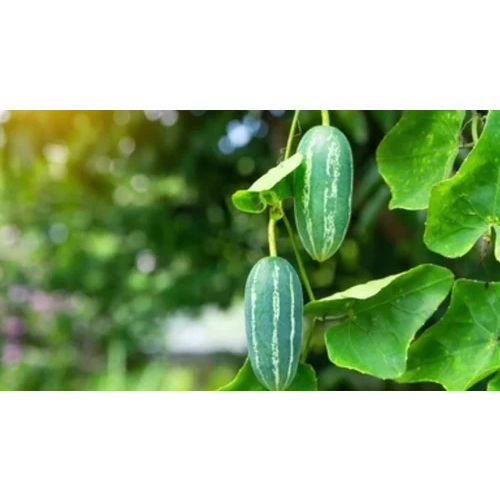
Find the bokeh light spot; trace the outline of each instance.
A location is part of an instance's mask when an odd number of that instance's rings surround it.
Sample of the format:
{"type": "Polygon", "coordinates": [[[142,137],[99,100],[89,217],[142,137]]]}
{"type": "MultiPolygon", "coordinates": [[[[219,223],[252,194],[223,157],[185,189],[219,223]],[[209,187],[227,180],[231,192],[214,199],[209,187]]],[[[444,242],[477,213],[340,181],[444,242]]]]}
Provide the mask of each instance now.
{"type": "Polygon", "coordinates": [[[156,258],[152,251],[147,249],[142,251],[137,255],[136,260],[136,265],[138,270],[144,274],[148,274],[154,271],[156,267],[156,258]]]}

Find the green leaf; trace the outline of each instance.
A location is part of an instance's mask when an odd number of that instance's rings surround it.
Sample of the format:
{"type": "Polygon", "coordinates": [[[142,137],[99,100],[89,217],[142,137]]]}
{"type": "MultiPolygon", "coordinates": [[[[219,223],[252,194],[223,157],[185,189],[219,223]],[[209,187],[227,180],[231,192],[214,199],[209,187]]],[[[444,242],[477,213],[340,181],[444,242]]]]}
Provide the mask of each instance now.
{"type": "Polygon", "coordinates": [[[384,138],[378,148],[376,156],[380,172],[391,189],[392,197],[389,207],[412,210],[423,209],[427,207],[431,190],[434,184],[448,177],[458,152],[461,127],[465,115],[464,111],[451,110],[443,111],[405,111],[401,119],[396,125],[384,138]]]}
{"type": "MultiPolygon", "coordinates": [[[[247,358],[242,367],[232,381],[218,390],[224,391],[266,391],[267,389],[258,381],[253,372],[249,359],[247,358]]],[[[317,381],[315,372],[311,365],[300,363],[297,372],[296,376],[292,384],[288,387],[287,391],[313,391],[317,390],[317,381]]]]}
{"type": "Polygon", "coordinates": [[[490,391],[500,391],[500,372],[498,372],[495,377],[490,380],[488,384],[487,390],[490,391]]]}
{"type": "Polygon", "coordinates": [[[300,153],[297,153],[292,156],[267,172],[251,185],[248,190],[240,190],[233,194],[232,201],[236,208],[244,212],[253,213],[260,213],[264,211],[268,205],[275,206],[282,200],[292,196],[291,184],[289,176],[302,162],[304,156],[300,153]]]}
{"type": "Polygon", "coordinates": [[[430,264],[424,264],[403,273],[363,284],[306,305],[305,311],[316,316],[333,317],[339,322],[326,331],[326,342],[328,354],[331,361],[338,366],[352,369],[381,378],[396,378],[405,371],[408,347],[416,332],[437,308],[447,295],[452,285],[453,275],[448,269],[430,264]]]}
{"type": "Polygon", "coordinates": [[[497,235],[495,249],[496,260],[500,260],[500,111],[490,111],[483,131],[478,142],[462,165],[458,173],[452,178],[436,186],[432,190],[426,227],[423,240],[431,250],[451,258],[460,257],[469,251],[480,237],[494,228],[497,235]]]}
{"type": "Polygon", "coordinates": [[[498,340],[500,333],[500,283],[487,283],[459,278],[454,284],[450,306],[442,319],[424,332],[421,337],[412,344],[409,351],[407,372],[397,381],[406,382],[431,381],[439,383],[449,390],[465,390],[500,368],[500,350],[498,340]]]}

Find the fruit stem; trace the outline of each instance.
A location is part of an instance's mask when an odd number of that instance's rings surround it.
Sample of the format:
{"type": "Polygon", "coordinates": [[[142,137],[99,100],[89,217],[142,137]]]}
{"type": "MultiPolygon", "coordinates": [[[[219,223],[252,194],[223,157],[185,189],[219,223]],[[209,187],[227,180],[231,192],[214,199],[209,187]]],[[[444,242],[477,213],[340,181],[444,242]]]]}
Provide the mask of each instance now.
{"type": "Polygon", "coordinates": [[[268,229],[268,233],[269,251],[270,256],[277,256],[276,235],[275,231],[276,221],[271,215],[269,219],[268,229]]]}
{"type": "Polygon", "coordinates": [[[290,240],[297,262],[299,268],[299,272],[303,283],[310,301],[314,301],[315,297],[302,260],[296,241],[293,231],[292,227],[286,215],[283,213],[283,220],[287,230],[290,240]]]}
{"type": "Polygon", "coordinates": [[[298,121],[300,110],[295,110],[290,130],[288,138],[286,147],[284,160],[288,159],[290,156],[294,137],[296,128],[298,121]]]}
{"type": "Polygon", "coordinates": [[[322,125],[327,126],[331,125],[330,124],[329,114],[328,110],[321,110],[322,121],[322,125]]]}

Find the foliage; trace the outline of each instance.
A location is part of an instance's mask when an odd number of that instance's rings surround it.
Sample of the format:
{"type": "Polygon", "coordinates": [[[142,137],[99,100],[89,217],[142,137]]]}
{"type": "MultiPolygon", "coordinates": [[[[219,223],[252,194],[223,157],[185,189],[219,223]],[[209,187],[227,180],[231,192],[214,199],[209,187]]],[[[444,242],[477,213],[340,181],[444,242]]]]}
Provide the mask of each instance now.
{"type": "Polygon", "coordinates": [[[377,151],[377,160],[381,174],[389,185],[393,196],[389,208],[403,208],[411,210],[427,208],[432,187],[438,182],[447,178],[450,173],[459,149],[459,141],[462,123],[465,115],[464,111],[405,111],[400,121],[384,138],[377,151]]]}
{"type": "Polygon", "coordinates": [[[232,200],[236,208],[244,212],[253,213],[261,213],[265,210],[267,206],[277,206],[283,200],[292,196],[291,189],[291,184],[289,175],[302,164],[303,156],[300,152],[296,154],[272,168],[256,181],[246,190],[240,190],[233,194],[232,200]]]}
{"type": "MultiPolygon", "coordinates": [[[[215,389],[232,380],[245,355],[225,352],[176,356],[167,349],[165,320],[180,311],[195,315],[208,303],[223,308],[241,302],[245,278],[252,266],[267,253],[267,228],[265,212],[251,216],[234,209],[229,194],[246,187],[284,159],[292,112],[223,111],[217,112],[132,111],[12,112],[7,120],[0,111],[0,347],[0,389],[215,389]]],[[[431,192],[429,211],[388,209],[390,194],[396,200],[398,186],[388,179],[387,186],[378,170],[396,172],[399,165],[376,165],[376,150],[388,132],[392,142],[397,134],[390,132],[402,114],[398,111],[331,111],[331,125],[343,130],[352,146],[354,162],[354,185],[351,224],[339,252],[323,263],[313,262],[299,249],[315,297],[335,297],[336,308],[349,301],[351,310],[385,293],[393,277],[372,288],[374,281],[403,273],[428,263],[448,268],[456,278],[454,291],[462,279],[478,281],[484,290],[497,290],[500,266],[494,257],[496,172],[498,168],[497,112],[481,112],[467,112],[458,131],[435,130],[421,113],[422,122],[413,117],[415,130],[433,130],[436,148],[425,158],[441,161],[422,181],[409,173],[398,180],[408,183],[407,193],[431,192]],[[441,145],[443,136],[450,137],[449,149],[441,145]],[[463,236],[453,246],[455,228],[463,236]],[[370,290],[352,287],[369,283],[370,290]]],[[[438,382],[404,382],[405,376],[383,379],[368,375],[332,364],[338,354],[325,344],[324,331],[342,325],[321,322],[321,316],[306,330],[307,362],[317,374],[318,389],[438,389],[446,381],[440,376],[419,378],[438,382]]],[[[276,229],[278,252],[300,271],[284,221],[293,219],[291,200],[282,195],[270,201],[280,207],[276,229]]],[[[441,322],[450,320],[446,299],[433,314],[429,306],[425,324],[410,335],[409,364],[428,341],[423,340],[441,322]]],[[[305,131],[319,123],[318,111],[302,111],[292,138],[294,147],[305,131]]],[[[473,311],[492,336],[498,333],[492,313],[482,309],[473,311]]],[[[479,378],[462,374],[450,384],[447,371],[446,388],[468,386],[479,378]]],[[[393,151],[423,151],[407,137],[393,147],[393,151]]],[[[498,375],[493,374],[488,388],[499,387],[498,375]]],[[[486,378],[471,387],[486,389],[486,378]]],[[[431,303],[430,296],[423,292],[424,303],[431,303]]],[[[446,334],[439,342],[451,342],[446,334]]],[[[480,369],[481,377],[491,370],[480,369]]],[[[408,333],[401,336],[405,346],[408,333]]]]}
{"type": "MultiPolygon", "coordinates": [[[[500,283],[481,282],[463,278],[453,282],[453,273],[444,267],[428,264],[418,266],[408,271],[356,286],[316,301],[298,249],[294,244],[295,258],[310,299],[304,310],[312,319],[302,347],[302,359],[307,360],[312,340],[325,330],[325,346],[330,361],[340,367],[347,368],[384,379],[393,379],[402,383],[427,381],[436,382],[449,390],[466,390],[500,369],[500,283]],[[418,332],[429,320],[449,293],[453,283],[453,290],[450,304],[443,315],[413,341],[418,332]]],[[[400,207],[412,210],[427,207],[430,198],[425,240],[430,249],[449,257],[458,257],[470,250],[480,236],[489,240],[494,229],[498,231],[500,220],[497,212],[500,147],[500,112],[490,111],[480,138],[478,133],[481,118],[477,111],[471,112],[471,136],[474,147],[455,176],[443,182],[450,174],[462,140],[464,111],[405,112],[399,123],[386,136],[376,152],[380,170],[388,183],[393,196],[390,208],[400,207]]],[[[239,377],[229,388],[250,389],[251,377],[239,377]]],[[[316,175],[313,170],[324,168],[309,159],[309,152],[304,158],[310,177],[316,175]]],[[[337,189],[338,178],[322,178],[321,183],[337,189]]],[[[496,390],[498,382],[498,376],[489,383],[489,390],[496,390]]],[[[332,218],[337,207],[323,205],[323,212],[328,209],[332,218]]],[[[296,203],[304,193],[300,190],[292,193],[296,203]]],[[[328,125],[328,115],[322,111],[323,125],[328,125]]],[[[287,223],[288,233],[293,245],[293,231],[287,223]]],[[[500,250],[497,242],[495,255],[499,261],[500,250]]],[[[290,136],[295,133],[293,121],[290,136]]]]}
{"type": "Polygon", "coordinates": [[[443,317],[426,331],[422,335],[410,348],[407,371],[400,380],[408,382],[426,380],[438,382],[450,390],[465,390],[500,368],[500,348],[498,341],[500,326],[500,283],[489,284],[470,280],[460,279],[455,282],[450,305],[443,317]]]}
{"type": "Polygon", "coordinates": [[[490,238],[493,230],[497,233],[495,252],[496,259],[500,262],[500,241],[498,234],[500,227],[500,111],[490,111],[484,129],[476,145],[455,176],[447,181],[433,187],[429,208],[429,214],[425,234],[425,241],[429,248],[448,257],[460,257],[469,251],[480,237],[485,236],[490,238]]]}
{"type": "Polygon", "coordinates": [[[374,282],[369,282],[332,296],[307,304],[306,312],[334,319],[335,324],[326,330],[326,345],[329,358],[336,365],[353,369],[382,378],[396,378],[405,371],[407,352],[411,341],[418,330],[434,312],[447,295],[451,286],[453,277],[450,271],[442,267],[431,265],[421,265],[409,271],[374,282]]]}

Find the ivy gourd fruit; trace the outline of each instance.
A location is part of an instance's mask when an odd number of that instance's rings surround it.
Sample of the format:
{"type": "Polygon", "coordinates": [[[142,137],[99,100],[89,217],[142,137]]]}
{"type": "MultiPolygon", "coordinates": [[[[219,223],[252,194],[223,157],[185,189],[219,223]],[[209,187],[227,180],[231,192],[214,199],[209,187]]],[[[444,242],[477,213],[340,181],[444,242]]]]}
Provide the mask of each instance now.
{"type": "Polygon", "coordinates": [[[351,214],[352,194],[353,162],[350,144],[344,134],[335,127],[321,125],[312,128],[302,137],[297,150],[305,156],[302,163],[294,172],[294,187],[295,217],[298,234],[305,249],[313,259],[322,262],[328,259],[337,251],[345,237],[351,214]]]}
{"type": "Polygon", "coordinates": [[[263,258],[252,268],[246,283],[244,304],[246,333],[250,360],[255,376],[268,390],[285,390],[293,381],[296,374],[299,361],[302,337],[303,297],[300,281],[294,268],[284,258],[272,256],[263,258]]]}

